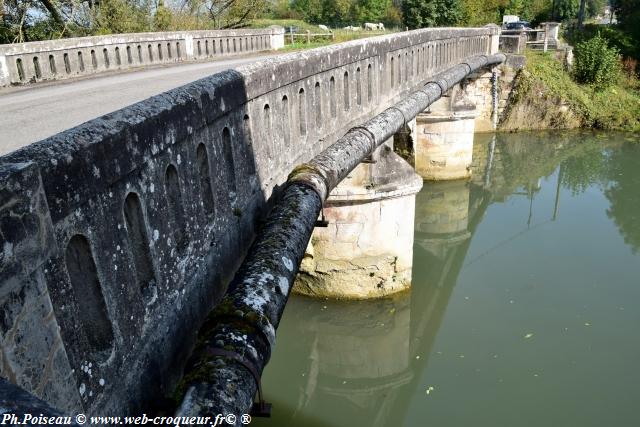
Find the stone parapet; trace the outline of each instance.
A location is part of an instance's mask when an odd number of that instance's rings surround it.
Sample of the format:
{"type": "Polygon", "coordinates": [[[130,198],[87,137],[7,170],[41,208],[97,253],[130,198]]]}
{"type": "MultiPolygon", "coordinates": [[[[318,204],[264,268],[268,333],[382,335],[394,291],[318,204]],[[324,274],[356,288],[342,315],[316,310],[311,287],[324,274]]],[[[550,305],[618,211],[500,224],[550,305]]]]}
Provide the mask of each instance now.
{"type": "Polygon", "coordinates": [[[284,46],[284,28],[277,27],[268,29],[210,30],[179,32],[158,32],[123,34],[64,39],[0,45],[0,86],[27,84],[41,81],[62,79],[154,65],[219,58],[256,52],[280,49],[284,46]]]}

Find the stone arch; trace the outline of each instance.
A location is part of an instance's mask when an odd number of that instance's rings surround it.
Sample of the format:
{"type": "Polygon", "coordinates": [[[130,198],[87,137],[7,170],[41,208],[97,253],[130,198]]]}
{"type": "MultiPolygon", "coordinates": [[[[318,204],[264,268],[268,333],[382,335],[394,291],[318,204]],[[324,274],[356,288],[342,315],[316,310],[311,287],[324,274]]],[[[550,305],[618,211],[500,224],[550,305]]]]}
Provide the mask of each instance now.
{"type": "Polygon", "coordinates": [[[179,177],[177,169],[173,164],[169,164],[166,169],[165,174],[165,187],[169,211],[174,220],[175,228],[173,232],[177,247],[180,248],[184,247],[186,243],[185,220],[183,201],[179,177]]]}
{"type": "Polygon", "coordinates": [[[155,277],[152,260],[149,247],[149,242],[145,220],[141,202],[138,194],[134,192],[129,192],[125,199],[123,211],[127,231],[133,257],[137,283],[143,295],[146,295],[149,288],[155,285],[155,277]]]}
{"type": "Polygon", "coordinates": [[[65,263],[74,296],[80,308],[77,312],[80,327],[84,333],[92,354],[99,359],[105,360],[113,345],[113,329],[108,314],[104,296],[90,244],[87,238],[80,234],[75,234],[68,242],[65,252],[65,263]]]}
{"type": "Polygon", "coordinates": [[[350,109],[350,100],[349,79],[349,75],[348,71],[344,71],[343,82],[343,94],[344,106],[344,110],[347,111],[350,109]]]}
{"type": "Polygon", "coordinates": [[[300,135],[302,136],[306,135],[307,130],[306,115],[306,100],[304,88],[300,88],[298,94],[298,115],[299,127],[300,135]]]}
{"type": "Polygon", "coordinates": [[[361,105],[362,104],[362,100],[361,75],[361,71],[360,67],[357,67],[356,72],[356,101],[357,105],[361,105]]]}
{"type": "Polygon", "coordinates": [[[315,110],[316,126],[318,129],[322,127],[322,94],[320,81],[315,83],[314,92],[315,110]]]}
{"type": "Polygon", "coordinates": [[[329,92],[330,100],[330,113],[332,118],[335,118],[337,114],[337,110],[336,103],[337,103],[336,96],[336,90],[335,77],[331,76],[329,84],[330,88],[329,92]]]}
{"type": "Polygon", "coordinates": [[[233,150],[231,138],[231,133],[229,127],[224,127],[222,134],[222,138],[224,161],[227,173],[228,183],[231,191],[235,194],[236,190],[236,178],[234,161],[233,154],[233,150]]]}
{"type": "Polygon", "coordinates": [[[196,157],[199,175],[200,187],[204,211],[208,214],[212,214],[214,210],[214,199],[211,182],[211,176],[207,149],[204,143],[200,143],[197,148],[196,153],[196,157]]]}

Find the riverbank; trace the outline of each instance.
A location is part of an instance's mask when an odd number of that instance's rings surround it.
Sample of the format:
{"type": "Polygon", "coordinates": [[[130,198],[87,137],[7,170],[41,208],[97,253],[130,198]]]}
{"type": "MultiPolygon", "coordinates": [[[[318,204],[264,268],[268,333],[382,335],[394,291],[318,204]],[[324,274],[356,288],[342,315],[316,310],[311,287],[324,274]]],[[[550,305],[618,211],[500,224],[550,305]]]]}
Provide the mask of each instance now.
{"type": "Polygon", "coordinates": [[[526,65],[516,76],[508,105],[503,115],[499,129],[508,131],[521,130],[587,128],[639,132],[640,128],[640,85],[637,79],[621,78],[619,83],[601,91],[594,90],[591,86],[577,84],[559,61],[554,58],[551,53],[528,51],[526,55],[526,65]]]}

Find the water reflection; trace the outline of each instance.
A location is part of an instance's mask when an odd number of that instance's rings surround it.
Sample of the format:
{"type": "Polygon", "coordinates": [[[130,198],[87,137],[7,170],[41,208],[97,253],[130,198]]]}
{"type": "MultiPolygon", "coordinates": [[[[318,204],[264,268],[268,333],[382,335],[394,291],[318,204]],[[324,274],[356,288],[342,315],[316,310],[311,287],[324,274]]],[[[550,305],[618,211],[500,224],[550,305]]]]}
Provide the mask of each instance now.
{"type": "Polygon", "coordinates": [[[608,216],[613,219],[624,239],[625,243],[631,246],[634,253],[638,252],[640,244],[640,160],[638,156],[639,144],[631,145],[626,144],[618,150],[612,150],[607,157],[608,168],[603,168],[609,181],[609,185],[605,192],[606,197],[610,202],[610,207],[607,212],[608,216]]]}
{"type": "Polygon", "coordinates": [[[640,354],[640,341],[622,337],[633,336],[640,317],[640,308],[628,302],[640,299],[640,264],[625,244],[636,253],[640,244],[640,144],[630,145],[622,135],[568,134],[558,135],[526,134],[476,137],[472,180],[426,184],[416,200],[413,284],[410,292],[377,301],[339,302],[293,297],[278,331],[277,349],[266,371],[263,386],[274,408],[271,420],[253,420],[256,425],[289,426],[492,425],[639,425],[634,402],[640,401],[636,385],[640,378],[635,366],[640,354]],[[606,389],[606,395],[593,392],[597,388],[606,389]]]}

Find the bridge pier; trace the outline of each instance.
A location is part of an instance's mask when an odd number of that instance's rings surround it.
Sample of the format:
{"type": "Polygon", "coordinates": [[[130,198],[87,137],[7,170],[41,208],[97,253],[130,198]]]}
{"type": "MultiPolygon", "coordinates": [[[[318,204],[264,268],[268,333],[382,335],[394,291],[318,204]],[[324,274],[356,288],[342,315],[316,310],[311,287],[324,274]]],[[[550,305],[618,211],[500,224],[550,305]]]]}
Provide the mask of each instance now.
{"type": "Polygon", "coordinates": [[[421,194],[416,206],[420,220],[416,225],[416,232],[418,236],[417,244],[438,259],[444,260],[452,248],[470,239],[469,224],[470,189],[468,182],[461,180],[447,182],[434,182],[429,184],[421,194]]]}
{"type": "Polygon", "coordinates": [[[376,151],[369,162],[358,165],[347,178],[336,187],[327,200],[323,212],[328,225],[315,229],[302,262],[299,274],[294,287],[294,292],[311,296],[351,299],[360,299],[381,297],[410,288],[412,266],[415,198],[422,186],[422,180],[404,160],[394,152],[389,141],[376,151]]]}
{"type": "Polygon", "coordinates": [[[434,181],[464,179],[471,177],[471,169],[475,123],[477,115],[475,103],[465,93],[460,86],[456,86],[448,95],[443,97],[435,103],[427,110],[419,114],[416,119],[416,140],[414,150],[414,161],[416,172],[426,180],[434,181]]]}

